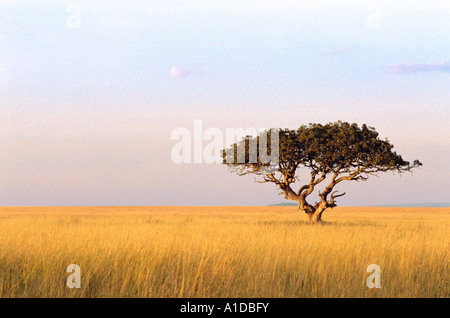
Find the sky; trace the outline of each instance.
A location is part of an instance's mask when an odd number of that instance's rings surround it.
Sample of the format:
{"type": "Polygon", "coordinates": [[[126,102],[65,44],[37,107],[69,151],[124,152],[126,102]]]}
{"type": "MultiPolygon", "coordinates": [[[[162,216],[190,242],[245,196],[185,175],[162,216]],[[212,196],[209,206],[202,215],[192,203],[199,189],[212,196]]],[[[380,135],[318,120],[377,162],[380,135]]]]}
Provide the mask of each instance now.
{"type": "Polygon", "coordinates": [[[177,142],[170,137],[175,129],[185,128],[194,134],[194,121],[201,120],[203,129],[256,128],[278,127],[294,129],[303,124],[333,122],[339,120],[372,126],[407,160],[419,159],[424,165],[412,174],[382,174],[365,182],[341,183],[337,189],[348,193],[337,200],[339,205],[352,206],[450,201],[450,88],[450,5],[445,1],[357,1],[234,1],[178,1],[50,0],[44,1],[0,0],[0,206],[81,205],[266,205],[284,201],[273,184],[259,184],[250,176],[240,177],[229,172],[226,166],[215,163],[174,163],[170,153],[177,142]]]}

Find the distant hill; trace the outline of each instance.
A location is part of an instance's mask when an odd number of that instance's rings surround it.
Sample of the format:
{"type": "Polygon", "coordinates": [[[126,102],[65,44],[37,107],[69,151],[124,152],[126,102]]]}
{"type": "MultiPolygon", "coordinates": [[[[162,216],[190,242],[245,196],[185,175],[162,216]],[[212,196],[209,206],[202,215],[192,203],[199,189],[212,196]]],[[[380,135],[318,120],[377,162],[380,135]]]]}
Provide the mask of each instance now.
{"type": "MultiPolygon", "coordinates": [[[[439,203],[414,203],[394,204],[377,205],[373,205],[371,206],[382,207],[450,207],[450,203],[446,202],[443,202],[439,203]]],[[[298,204],[294,202],[282,202],[284,203],[273,204],[267,205],[270,206],[298,206],[298,204]]]]}
{"type": "Polygon", "coordinates": [[[269,206],[298,206],[298,203],[292,202],[285,202],[281,203],[268,205],[269,206]]]}
{"type": "Polygon", "coordinates": [[[450,203],[446,202],[442,202],[440,203],[414,203],[396,204],[378,205],[376,206],[383,207],[450,207],[450,203]]]}

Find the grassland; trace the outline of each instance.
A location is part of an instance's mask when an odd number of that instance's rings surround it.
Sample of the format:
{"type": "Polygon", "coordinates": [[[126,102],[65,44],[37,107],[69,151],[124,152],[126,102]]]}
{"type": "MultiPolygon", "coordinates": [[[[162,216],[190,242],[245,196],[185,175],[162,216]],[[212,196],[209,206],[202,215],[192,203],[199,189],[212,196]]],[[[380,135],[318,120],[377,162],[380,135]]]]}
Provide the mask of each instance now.
{"type": "Polygon", "coordinates": [[[449,297],[449,250],[450,208],[337,208],[324,212],[324,224],[307,224],[293,207],[25,207],[0,207],[0,297],[449,297]],[[66,269],[69,264],[78,264],[81,268],[81,289],[66,288],[66,269]],[[368,274],[365,270],[369,264],[378,264],[381,269],[381,289],[370,289],[365,285],[368,274]]]}

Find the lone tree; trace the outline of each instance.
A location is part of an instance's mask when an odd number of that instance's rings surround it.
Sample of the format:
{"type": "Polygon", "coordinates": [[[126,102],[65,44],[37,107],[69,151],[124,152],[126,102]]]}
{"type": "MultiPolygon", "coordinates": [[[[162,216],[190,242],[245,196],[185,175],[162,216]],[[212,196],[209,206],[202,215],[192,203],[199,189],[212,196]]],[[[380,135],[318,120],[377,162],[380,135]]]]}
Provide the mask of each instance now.
{"type": "Polygon", "coordinates": [[[369,127],[364,124],[360,127],[356,124],[338,121],[334,123],[301,125],[297,130],[279,129],[272,129],[255,137],[247,136],[237,143],[222,151],[223,164],[227,165],[232,172],[236,173],[240,176],[250,174],[262,176],[262,180],[255,180],[261,183],[270,182],[274,183],[286,199],[298,202],[298,209],[306,214],[310,221],[320,223],[324,210],[337,206],[335,198],[345,195],[345,193],[338,194],[335,187],[343,181],[366,181],[370,175],[376,175],[381,172],[391,171],[401,173],[422,165],[421,161],[415,160],[411,164],[393,150],[393,145],[387,140],[381,140],[373,127],[369,127]],[[271,149],[272,136],[278,135],[278,161],[275,166],[267,161],[267,157],[260,155],[262,148],[273,155],[275,148],[271,149]],[[296,173],[302,165],[310,171],[310,179],[295,191],[292,186],[296,181],[300,181],[296,173]],[[308,203],[307,199],[320,183],[326,183],[325,187],[318,191],[318,201],[313,204],[308,203]]]}

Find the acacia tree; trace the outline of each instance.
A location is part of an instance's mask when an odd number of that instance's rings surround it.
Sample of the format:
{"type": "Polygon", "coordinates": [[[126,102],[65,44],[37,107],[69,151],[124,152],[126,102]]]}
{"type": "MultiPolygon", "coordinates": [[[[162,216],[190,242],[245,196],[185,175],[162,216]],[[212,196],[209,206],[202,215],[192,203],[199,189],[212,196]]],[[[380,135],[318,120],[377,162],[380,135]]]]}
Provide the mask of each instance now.
{"type": "Polygon", "coordinates": [[[323,211],[336,206],[336,198],[346,195],[335,190],[336,185],[344,181],[366,181],[370,175],[376,175],[381,172],[391,171],[401,173],[422,165],[421,161],[415,160],[411,164],[393,150],[393,146],[387,139],[381,140],[373,127],[369,127],[364,124],[360,127],[356,124],[338,121],[334,123],[301,125],[297,130],[281,129],[272,129],[255,137],[247,136],[237,143],[222,151],[223,164],[227,165],[231,171],[240,175],[254,174],[263,177],[256,182],[262,183],[269,182],[274,183],[286,199],[298,202],[298,209],[306,214],[309,220],[316,222],[321,222],[323,211]],[[262,158],[260,151],[263,146],[271,152],[271,134],[278,133],[278,161],[275,167],[262,158]],[[300,181],[297,172],[301,166],[309,170],[310,179],[294,191],[293,184],[300,181]],[[318,200],[313,205],[306,200],[321,183],[326,185],[318,192],[318,200]],[[239,147],[245,150],[239,159],[239,147]],[[252,154],[251,150],[257,150],[256,155],[252,154]],[[267,134],[267,138],[262,138],[263,134],[267,134]]]}

